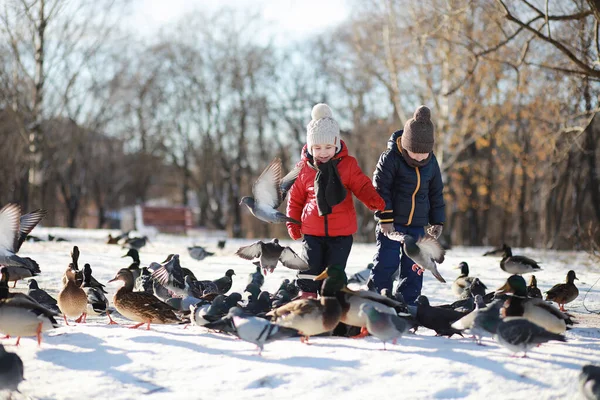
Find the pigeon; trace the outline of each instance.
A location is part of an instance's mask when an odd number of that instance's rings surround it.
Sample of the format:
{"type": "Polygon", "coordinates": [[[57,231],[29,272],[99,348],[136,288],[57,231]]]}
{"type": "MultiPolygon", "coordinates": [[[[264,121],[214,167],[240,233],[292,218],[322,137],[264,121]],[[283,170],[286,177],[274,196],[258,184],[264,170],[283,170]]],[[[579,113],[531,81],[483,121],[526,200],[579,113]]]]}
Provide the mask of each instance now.
{"type": "Polygon", "coordinates": [[[241,199],[240,205],[245,204],[252,214],[257,218],[265,222],[272,223],[277,223],[290,222],[300,225],[300,222],[276,210],[284,199],[287,192],[291,188],[301,169],[297,167],[289,173],[285,177],[281,178],[282,172],[282,164],[280,158],[275,158],[265,169],[253,185],[252,189],[253,197],[246,196],[241,199]]]}
{"type": "Polygon", "coordinates": [[[52,297],[45,291],[39,288],[37,281],[34,279],[29,279],[29,289],[27,294],[33,299],[41,305],[50,310],[58,313],[60,311],[57,304],[57,300],[52,297]]]}
{"type": "Polygon", "coordinates": [[[353,284],[362,285],[366,284],[370,277],[372,268],[374,267],[374,263],[369,263],[366,268],[354,274],[348,278],[348,284],[353,284]]]}
{"type": "Polygon", "coordinates": [[[15,391],[20,393],[18,389],[19,384],[24,380],[24,367],[21,358],[16,354],[11,352],[7,352],[2,344],[0,344],[0,391],[8,391],[10,399],[10,393],[15,391]]]}
{"type": "Polygon", "coordinates": [[[436,239],[428,236],[423,237],[416,240],[410,235],[395,231],[386,235],[392,240],[402,242],[404,253],[416,264],[411,268],[419,274],[422,274],[424,270],[429,270],[439,282],[446,283],[444,279],[440,274],[437,269],[436,263],[443,263],[445,254],[445,251],[436,239]]]}
{"type": "Polygon", "coordinates": [[[595,365],[588,364],[583,366],[581,371],[579,375],[580,391],[586,400],[600,400],[600,367],[595,365]]]}
{"type": "Polygon", "coordinates": [[[190,314],[190,320],[192,325],[199,326],[203,326],[211,322],[203,318],[210,306],[210,302],[203,301],[189,306],[190,314]]]}
{"type": "Polygon", "coordinates": [[[179,254],[170,254],[162,265],[154,262],[150,264],[149,268],[153,269],[152,278],[161,285],[170,291],[180,296],[186,295],[184,276],[182,269],[179,262],[179,254]]]}
{"type": "Polygon", "coordinates": [[[261,272],[261,266],[259,261],[255,261],[257,262],[252,263],[256,265],[256,271],[250,274],[249,275],[248,284],[254,284],[260,289],[264,283],[264,276],[261,272]]]}
{"type": "Polygon", "coordinates": [[[127,239],[123,245],[122,248],[132,248],[138,250],[138,251],[148,243],[149,243],[149,240],[147,236],[142,236],[144,237],[139,237],[127,238],[127,239]]]}
{"type": "Polygon", "coordinates": [[[214,255],[216,253],[209,252],[204,248],[201,246],[193,246],[187,248],[190,256],[194,259],[200,261],[206,258],[206,257],[214,255]]]}
{"type": "MultiPolygon", "coordinates": [[[[255,344],[259,350],[258,355],[261,355],[265,344],[278,340],[287,338],[300,336],[296,329],[274,324],[267,320],[262,318],[251,316],[244,316],[239,314],[239,311],[235,311],[231,316],[235,331],[235,335],[242,340],[255,344]]],[[[240,310],[235,308],[233,310],[240,310]]]]}
{"type": "Polygon", "coordinates": [[[3,207],[0,211],[0,264],[9,267],[17,267],[8,270],[10,274],[15,279],[23,279],[20,277],[29,277],[34,276],[40,273],[39,265],[33,260],[29,258],[24,258],[16,255],[22,244],[30,232],[45,215],[45,210],[37,210],[31,213],[21,216],[21,210],[19,205],[11,203],[3,207]]]}
{"type": "Polygon", "coordinates": [[[216,296],[213,300],[210,306],[207,310],[203,318],[212,322],[217,320],[225,316],[232,307],[239,307],[239,303],[242,299],[242,297],[239,293],[235,292],[228,296],[222,295],[216,296]]]}
{"type": "Polygon", "coordinates": [[[262,291],[255,300],[254,297],[243,309],[246,313],[254,315],[262,314],[271,311],[271,297],[268,291],[262,291]]]}
{"type": "MultiPolygon", "coordinates": [[[[460,319],[451,324],[452,328],[462,331],[467,331],[472,334],[476,344],[482,345],[481,339],[484,333],[478,329],[474,328],[474,322],[479,312],[481,312],[486,306],[481,295],[476,295],[474,299],[475,305],[475,309],[460,319]]],[[[495,310],[499,313],[499,308],[495,310]]]]}
{"type": "Polygon", "coordinates": [[[235,273],[233,269],[228,269],[226,272],[225,276],[213,281],[213,282],[217,287],[218,293],[221,294],[226,294],[231,288],[233,282],[232,280],[232,276],[236,274],[235,273]]]}
{"type": "Polygon", "coordinates": [[[451,327],[452,323],[462,318],[465,314],[454,310],[430,306],[428,298],[421,294],[416,300],[417,308],[416,318],[420,325],[435,331],[437,336],[446,336],[450,337],[455,334],[462,335],[460,331],[451,327]]]}
{"type": "Polygon", "coordinates": [[[510,350],[514,353],[523,352],[523,357],[526,357],[527,351],[534,347],[552,340],[566,342],[565,336],[558,334],[549,332],[537,325],[524,318],[517,317],[513,318],[506,318],[499,323],[495,336],[496,341],[503,346],[510,350]]]}
{"type": "Polygon", "coordinates": [[[384,350],[386,350],[386,342],[392,341],[395,345],[398,338],[399,338],[409,330],[411,326],[404,320],[396,315],[380,312],[374,306],[365,303],[360,306],[359,316],[366,315],[367,319],[367,329],[369,333],[382,341],[384,350]]]}
{"type": "Polygon", "coordinates": [[[284,247],[280,245],[278,239],[274,238],[269,242],[258,241],[250,245],[240,247],[235,254],[244,259],[251,260],[258,258],[261,266],[265,274],[268,272],[273,272],[277,265],[278,261],[288,269],[304,271],[309,269],[308,264],[301,258],[289,247],[284,247]]]}
{"type": "Polygon", "coordinates": [[[513,256],[512,251],[510,247],[506,246],[504,249],[504,255],[500,263],[501,269],[508,273],[513,274],[523,274],[542,270],[536,261],[527,257],[523,256],[513,256]]]}

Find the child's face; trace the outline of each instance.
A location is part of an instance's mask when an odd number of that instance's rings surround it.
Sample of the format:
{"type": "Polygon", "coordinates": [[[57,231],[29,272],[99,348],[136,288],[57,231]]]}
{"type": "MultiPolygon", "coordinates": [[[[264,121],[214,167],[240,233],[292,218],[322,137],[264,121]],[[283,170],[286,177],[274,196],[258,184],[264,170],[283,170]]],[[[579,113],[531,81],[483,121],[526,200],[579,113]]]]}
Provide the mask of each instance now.
{"type": "Polygon", "coordinates": [[[323,144],[319,145],[312,145],[312,153],[313,157],[317,162],[321,163],[325,163],[331,159],[335,154],[336,150],[336,146],[331,144],[323,144]]]}
{"type": "Polygon", "coordinates": [[[420,161],[418,162],[425,160],[429,155],[429,153],[414,153],[408,150],[407,151],[409,157],[416,161],[420,161]]]}

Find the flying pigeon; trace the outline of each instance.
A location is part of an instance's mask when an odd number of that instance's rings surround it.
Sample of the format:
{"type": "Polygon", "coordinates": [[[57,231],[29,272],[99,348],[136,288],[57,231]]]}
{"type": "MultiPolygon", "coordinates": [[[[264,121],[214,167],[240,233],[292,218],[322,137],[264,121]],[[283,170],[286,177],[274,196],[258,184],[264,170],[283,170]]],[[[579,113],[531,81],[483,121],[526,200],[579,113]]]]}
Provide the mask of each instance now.
{"type": "Polygon", "coordinates": [[[16,254],[25,240],[27,236],[45,215],[45,210],[37,210],[31,213],[21,216],[21,210],[19,205],[10,203],[3,207],[0,211],[0,264],[5,266],[24,267],[31,271],[31,277],[40,272],[38,264],[33,259],[19,257],[16,254]]]}
{"type": "Polygon", "coordinates": [[[268,272],[273,272],[279,260],[288,269],[304,271],[309,269],[308,264],[301,258],[289,247],[284,247],[280,245],[278,239],[275,238],[266,243],[261,241],[256,242],[251,245],[241,247],[237,250],[236,254],[244,259],[251,260],[258,258],[265,274],[268,272]]]}
{"type": "Polygon", "coordinates": [[[403,245],[404,253],[415,263],[412,267],[413,271],[417,271],[418,274],[422,274],[424,270],[429,270],[439,282],[446,283],[446,282],[437,269],[436,262],[441,263],[444,261],[445,251],[436,239],[428,236],[423,237],[416,240],[410,235],[394,231],[387,235],[391,240],[400,241],[403,245]]]}
{"type": "Polygon", "coordinates": [[[240,205],[245,204],[253,215],[260,220],[270,223],[276,223],[291,222],[300,225],[300,222],[283,214],[277,210],[300,172],[300,168],[296,168],[282,178],[282,164],[280,158],[275,158],[265,169],[253,185],[252,189],[253,197],[246,196],[241,199],[240,205]]]}

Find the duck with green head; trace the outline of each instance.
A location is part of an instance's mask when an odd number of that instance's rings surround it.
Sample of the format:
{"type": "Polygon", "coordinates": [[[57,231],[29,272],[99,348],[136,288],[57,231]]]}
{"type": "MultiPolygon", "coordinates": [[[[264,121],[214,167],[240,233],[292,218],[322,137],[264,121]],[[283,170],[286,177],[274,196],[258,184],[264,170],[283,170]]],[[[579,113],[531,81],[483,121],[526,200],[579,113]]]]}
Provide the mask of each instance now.
{"type": "Polygon", "coordinates": [[[572,323],[569,317],[561,312],[558,308],[538,298],[527,298],[527,286],[523,277],[519,275],[513,275],[509,277],[504,285],[496,291],[496,294],[509,293],[513,294],[507,298],[508,305],[504,310],[506,317],[517,317],[521,316],[553,333],[565,333],[568,324],[572,323]]]}

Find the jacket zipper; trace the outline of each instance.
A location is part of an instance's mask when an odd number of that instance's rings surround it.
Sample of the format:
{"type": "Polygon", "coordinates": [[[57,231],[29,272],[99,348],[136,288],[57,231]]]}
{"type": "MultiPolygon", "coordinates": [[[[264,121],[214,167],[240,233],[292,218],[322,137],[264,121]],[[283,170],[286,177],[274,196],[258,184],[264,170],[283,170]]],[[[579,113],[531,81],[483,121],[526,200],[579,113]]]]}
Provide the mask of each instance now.
{"type": "Polygon", "coordinates": [[[416,205],[416,195],[420,187],[421,180],[420,175],[419,167],[415,167],[415,169],[417,177],[417,184],[415,189],[412,195],[412,201],[411,210],[409,216],[408,221],[406,225],[408,226],[411,225],[416,205]]]}

